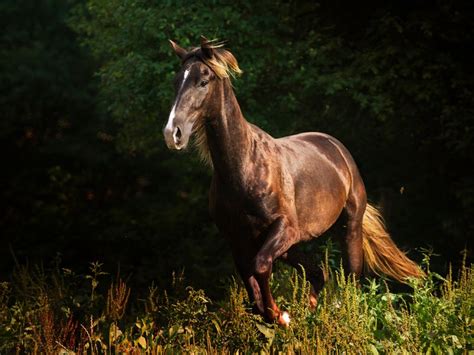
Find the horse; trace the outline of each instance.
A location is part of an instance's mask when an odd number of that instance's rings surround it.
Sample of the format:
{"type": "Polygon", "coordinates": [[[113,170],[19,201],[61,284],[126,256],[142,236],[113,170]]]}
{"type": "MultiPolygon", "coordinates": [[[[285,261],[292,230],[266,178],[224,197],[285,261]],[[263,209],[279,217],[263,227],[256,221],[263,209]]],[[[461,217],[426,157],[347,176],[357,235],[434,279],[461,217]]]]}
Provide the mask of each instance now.
{"type": "Polygon", "coordinates": [[[288,313],[280,311],[273,298],[269,283],[274,261],[278,258],[297,268],[303,266],[311,286],[310,303],[314,306],[324,283],[323,271],[308,256],[296,248],[297,244],[319,237],[340,219],[344,219],[346,231],[342,239],[343,255],[348,272],[359,278],[365,268],[376,274],[384,274],[393,279],[404,282],[410,277],[423,277],[423,271],[399,249],[388,234],[379,210],[367,202],[366,190],[355,161],[344,145],[334,137],[323,133],[309,132],[279,138],[275,138],[245,119],[234,93],[230,78],[241,73],[237,60],[231,52],[224,48],[222,42],[211,41],[201,36],[200,46],[186,50],[170,39],[172,48],[181,61],[181,68],[175,76],[175,100],[163,131],[167,148],[174,150],[184,150],[193,134],[201,158],[214,170],[209,193],[210,213],[220,232],[228,239],[237,271],[243,281],[254,310],[268,322],[276,322],[287,327],[291,319],[288,313]]]}

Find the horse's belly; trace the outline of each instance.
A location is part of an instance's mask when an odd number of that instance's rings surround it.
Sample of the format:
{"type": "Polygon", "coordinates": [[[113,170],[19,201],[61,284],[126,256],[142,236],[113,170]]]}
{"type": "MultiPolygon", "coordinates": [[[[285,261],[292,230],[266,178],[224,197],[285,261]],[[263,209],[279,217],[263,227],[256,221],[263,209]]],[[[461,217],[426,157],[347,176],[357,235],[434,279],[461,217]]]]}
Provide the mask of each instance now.
{"type": "Polygon", "coordinates": [[[337,220],[343,210],[344,204],[342,203],[334,203],[330,202],[331,198],[318,196],[320,198],[316,198],[306,201],[307,205],[305,208],[298,210],[299,227],[306,239],[319,236],[328,230],[337,220]]]}
{"type": "Polygon", "coordinates": [[[295,202],[299,227],[303,234],[309,238],[321,235],[331,227],[336,222],[344,207],[347,199],[347,192],[344,184],[341,180],[338,174],[328,171],[324,172],[324,178],[318,178],[317,174],[321,174],[321,171],[313,171],[310,177],[303,177],[300,182],[296,184],[295,195],[295,202]]]}
{"type": "Polygon", "coordinates": [[[305,239],[320,235],[330,228],[337,220],[345,205],[350,188],[350,173],[346,162],[335,142],[329,136],[318,133],[307,133],[280,139],[279,143],[284,153],[284,163],[289,174],[292,178],[292,183],[294,187],[294,201],[298,218],[298,225],[305,239]]]}

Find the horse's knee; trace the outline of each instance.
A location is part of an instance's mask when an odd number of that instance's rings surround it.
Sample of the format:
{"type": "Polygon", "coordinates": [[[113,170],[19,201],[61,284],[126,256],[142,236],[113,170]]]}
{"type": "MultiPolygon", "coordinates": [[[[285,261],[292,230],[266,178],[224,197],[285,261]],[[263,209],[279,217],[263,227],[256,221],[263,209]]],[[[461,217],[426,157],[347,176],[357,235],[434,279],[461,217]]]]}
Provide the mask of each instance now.
{"type": "Polygon", "coordinates": [[[265,277],[269,275],[271,271],[273,259],[269,256],[259,255],[258,254],[255,260],[255,274],[261,277],[265,277]]]}

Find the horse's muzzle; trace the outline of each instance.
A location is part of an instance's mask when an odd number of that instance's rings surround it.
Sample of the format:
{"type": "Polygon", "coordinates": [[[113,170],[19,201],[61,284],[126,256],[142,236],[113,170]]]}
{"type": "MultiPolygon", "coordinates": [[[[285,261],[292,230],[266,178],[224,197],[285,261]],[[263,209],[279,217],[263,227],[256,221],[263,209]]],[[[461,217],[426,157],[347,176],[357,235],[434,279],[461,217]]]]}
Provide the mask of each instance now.
{"type": "Polygon", "coordinates": [[[176,126],[171,128],[167,127],[166,126],[163,132],[166,144],[169,149],[178,150],[180,150],[186,147],[188,142],[189,137],[187,137],[183,134],[183,130],[180,126],[176,126]]]}

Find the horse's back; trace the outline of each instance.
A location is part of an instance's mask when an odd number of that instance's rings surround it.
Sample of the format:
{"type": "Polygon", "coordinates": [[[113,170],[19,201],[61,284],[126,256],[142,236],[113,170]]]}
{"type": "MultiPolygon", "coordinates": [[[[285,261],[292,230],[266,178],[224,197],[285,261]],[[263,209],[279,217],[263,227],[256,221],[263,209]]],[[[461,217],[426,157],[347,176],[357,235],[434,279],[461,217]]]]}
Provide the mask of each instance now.
{"type": "Polygon", "coordinates": [[[347,190],[349,188],[352,170],[357,169],[356,165],[350,153],[340,141],[333,137],[327,134],[318,132],[307,132],[277,139],[278,144],[282,147],[283,154],[287,159],[289,163],[297,169],[302,169],[307,170],[312,168],[326,173],[328,170],[336,170],[347,190]]]}

